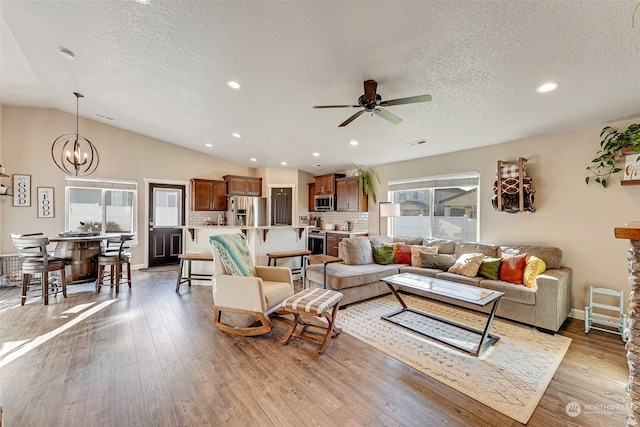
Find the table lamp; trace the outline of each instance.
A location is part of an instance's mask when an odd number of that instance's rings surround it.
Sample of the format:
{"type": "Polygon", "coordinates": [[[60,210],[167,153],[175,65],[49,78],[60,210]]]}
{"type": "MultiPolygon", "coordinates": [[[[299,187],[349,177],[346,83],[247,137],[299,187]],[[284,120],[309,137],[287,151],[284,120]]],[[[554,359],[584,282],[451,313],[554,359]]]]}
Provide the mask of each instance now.
{"type": "Polygon", "coordinates": [[[396,217],[400,216],[400,205],[396,203],[388,202],[379,202],[379,235],[381,235],[381,225],[383,217],[396,217]]]}

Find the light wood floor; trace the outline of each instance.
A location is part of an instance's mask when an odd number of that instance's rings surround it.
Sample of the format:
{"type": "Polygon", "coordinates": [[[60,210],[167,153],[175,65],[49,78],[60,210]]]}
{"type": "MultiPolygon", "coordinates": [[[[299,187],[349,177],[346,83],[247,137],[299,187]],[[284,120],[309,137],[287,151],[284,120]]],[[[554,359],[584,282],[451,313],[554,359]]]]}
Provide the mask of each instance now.
{"type": "MultiPolygon", "coordinates": [[[[116,300],[107,287],[97,296],[90,285],[71,285],[66,301],[60,296],[51,299],[50,306],[43,306],[38,298],[21,308],[18,288],[0,288],[0,403],[4,410],[4,426],[204,426],[208,425],[263,426],[514,426],[518,423],[412,369],[344,333],[331,342],[324,355],[319,356],[313,343],[294,339],[287,347],[279,344],[291,320],[285,317],[274,319],[274,330],[265,336],[251,338],[229,335],[213,328],[212,294],[209,286],[183,287],[180,296],[174,292],[177,272],[133,272],[134,289],[121,291],[116,300]]],[[[584,335],[582,321],[570,319],[559,332],[573,339],[571,347],[531,419],[529,426],[620,426],[626,422],[625,387],[628,377],[624,346],[618,336],[597,331],[584,335]],[[573,400],[583,406],[581,415],[569,418],[564,407],[573,400]]]]}

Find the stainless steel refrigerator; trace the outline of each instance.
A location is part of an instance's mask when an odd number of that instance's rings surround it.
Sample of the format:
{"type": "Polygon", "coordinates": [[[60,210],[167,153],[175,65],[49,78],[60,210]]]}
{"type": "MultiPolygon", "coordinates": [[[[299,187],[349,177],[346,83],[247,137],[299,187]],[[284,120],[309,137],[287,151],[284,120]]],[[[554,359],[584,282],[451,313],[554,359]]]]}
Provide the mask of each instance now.
{"type": "Polygon", "coordinates": [[[267,198],[263,197],[243,196],[230,196],[228,199],[227,224],[231,226],[246,226],[255,227],[268,225],[267,198]]]}

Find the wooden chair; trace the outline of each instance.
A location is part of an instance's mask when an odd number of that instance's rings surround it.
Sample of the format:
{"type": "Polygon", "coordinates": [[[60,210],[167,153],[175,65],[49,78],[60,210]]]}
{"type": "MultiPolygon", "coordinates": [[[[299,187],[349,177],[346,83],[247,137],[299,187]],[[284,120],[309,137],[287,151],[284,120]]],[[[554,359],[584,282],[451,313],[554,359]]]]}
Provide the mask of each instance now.
{"type": "Polygon", "coordinates": [[[65,299],[67,296],[65,269],[66,259],[50,256],[46,248],[50,241],[40,233],[27,235],[11,234],[11,239],[18,252],[22,273],[22,284],[21,305],[25,304],[28,291],[33,282],[33,275],[37,274],[41,274],[41,280],[42,296],[44,305],[48,305],[49,299],[49,295],[57,295],[60,286],[65,299]],[[50,288],[49,281],[49,272],[60,271],[60,285],[54,282],[50,288]]]}
{"type": "Polygon", "coordinates": [[[107,240],[106,246],[98,257],[98,276],[96,282],[96,292],[100,292],[102,285],[108,285],[115,288],[116,295],[118,293],[120,284],[127,284],[131,289],[131,282],[130,247],[130,243],[136,234],[131,234],[123,233],[117,238],[107,240]],[[123,268],[126,266],[126,280],[125,277],[125,272],[123,268]],[[108,270],[104,270],[108,267],[108,270]]]}
{"type": "Polygon", "coordinates": [[[221,261],[219,251],[212,244],[212,250],[214,261],[212,284],[212,289],[215,307],[214,312],[214,325],[219,329],[229,333],[247,336],[253,336],[267,333],[271,330],[272,326],[269,316],[277,310],[281,309],[281,303],[295,293],[290,269],[285,267],[255,266],[255,273],[254,277],[236,276],[227,274],[221,261]],[[241,327],[226,323],[222,319],[222,313],[233,313],[240,314],[244,317],[257,318],[258,320],[246,327],[241,327]]]}

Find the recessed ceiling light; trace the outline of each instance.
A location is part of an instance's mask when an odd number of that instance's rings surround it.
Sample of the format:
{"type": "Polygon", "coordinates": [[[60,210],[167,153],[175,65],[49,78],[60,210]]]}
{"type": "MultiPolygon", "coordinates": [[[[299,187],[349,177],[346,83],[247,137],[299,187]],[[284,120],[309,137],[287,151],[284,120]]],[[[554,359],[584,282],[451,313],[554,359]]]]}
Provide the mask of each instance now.
{"type": "Polygon", "coordinates": [[[205,146],[210,148],[214,146],[213,145],[209,143],[206,143],[205,146]]]}
{"type": "Polygon", "coordinates": [[[358,141],[352,140],[351,142],[350,140],[350,145],[355,146],[357,146],[359,144],[358,141]]]}
{"type": "Polygon", "coordinates": [[[540,85],[536,90],[537,92],[542,93],[549,92],[554,90],[558,88],[559,84],[560,83],[554,82],[550,82],[540,85]]]}
{"type": "Polygon", "coordinates": [[[241,84],[236,81],[231,80],[226,82],[228,86],[234,89],[239,89],[243,86],[241,84]]]}
{"type": "Polygon", "coordinates": [[[254,158],[249,159],[253,162],[257,162],[257,160],[258,159],[254,158]]]}
{"type": "Polygon", "coordinates": [[[320,155],[318,152],[314,152],[313,151],[312,156],[317,157],[321,156],[320,155]]]}
{"type": "Polygon", "coordinates": [[[59,54],[65,58],[70,60],[74,59],[75,55],[71,50],[64,48],[60,48],[59,50],[59,54]]]}
{"type": "Polygon", "coordinates": [[[150,3],[150,0],[134,0],[137,2],[140,4],[141,4],[145,5],[150,3]]]}
{"type": "Polygon", "coordinates": [[[287,162],[281,162],[282,167],[283,166],[287,166],[287,162]]]}
{"type": "Polygon", "coordinates": [[[236,133],[232,133],[232,136],[236,138],[240,138],[241,136],[240,134],[236,133]]]}

